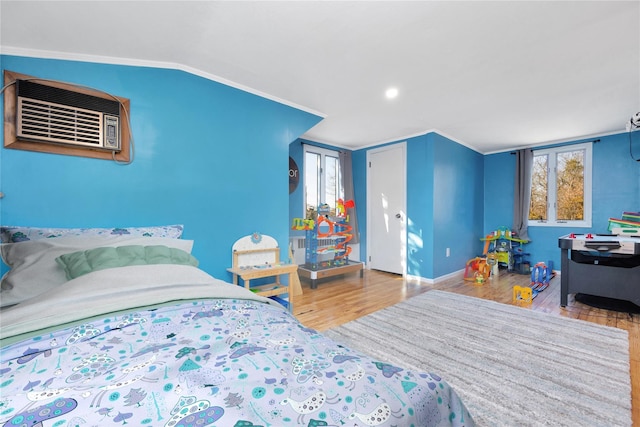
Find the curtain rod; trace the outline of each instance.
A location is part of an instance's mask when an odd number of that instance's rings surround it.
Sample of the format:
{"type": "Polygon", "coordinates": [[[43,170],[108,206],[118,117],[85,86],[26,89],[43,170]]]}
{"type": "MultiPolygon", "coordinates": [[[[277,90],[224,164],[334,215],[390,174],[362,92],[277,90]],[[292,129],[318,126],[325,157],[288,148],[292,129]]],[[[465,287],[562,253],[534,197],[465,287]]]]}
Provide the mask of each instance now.
{"type": "MultiPolygon", "coordinates": [[[[572,145],[581,144],[589,142],[597,143],[602,141],[599,138],[594,140],[588,141],[575,142],[567,144],[556,144],[552,146],[568,146],[572,145]]],[[[513,155],[517,154],[517,152],[515,151],[511,151],[510,154],[513,155]]],[[[534,151],[536,150],[532,148],[529,150],[534,151]]]]}

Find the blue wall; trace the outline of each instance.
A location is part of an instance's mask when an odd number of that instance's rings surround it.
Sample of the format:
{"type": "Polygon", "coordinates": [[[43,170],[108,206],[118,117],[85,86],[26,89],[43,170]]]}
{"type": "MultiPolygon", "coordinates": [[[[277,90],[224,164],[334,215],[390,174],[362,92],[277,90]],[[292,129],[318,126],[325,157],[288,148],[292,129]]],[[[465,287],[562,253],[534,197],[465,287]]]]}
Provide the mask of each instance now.
{"type": "Polygon", "coordinates": [[[428,134],[408,139],[406,145],[406,182],[407,188],[406,199],[407,257],[407,274],[427,278],[433,278],[434,239],[433,230],[434,206],[434,146],[428,134]]]}
{"type": "Polygon", "coordinates": [[[434,157],[433,232],[434,236],[433,249],[434,256],[432,277],[436,278],[464,268],[467,261],[480,253],[482,248],[481,242],[484,213],[483,207],[485,195],[483,188],[483,156],[479,153],[436,134],[430,134],[434,147],[434,157]],[[446,257],[445,252],[447,246],[451,251],[450,257],[446,257]]]}
{"type": "Polygon", "coordinates": [[[366,150],[358,150],[352,152],[352,168],[354,191],[354,200],[356,208],[356,213],[358,224],[359,243],[360,255],[360,261],[366,261],[366,255],[367,240],[366,229],[366,218],[367,196],[366,191],[367,185],[366,150]]]}
{"type": "Polygon", "coordinates": [[[220,278],[231,279],[225,268],[231,264],[231,246],[236,239],[256,231],[271,235],[279,241],[285,258],[289,232],[288,213],[289,206],[287,169],[290,143],[322,119],[314,115],[186,72],[174,70],[7,56],[0,56],[2,69],[40,77],[85,85],[131,99],[131,123],[135,141],[135,160],[130,166],[118,165],[110,161],[6,149],[0,150],[0,184],[6,198],[0,200],[0,222],[5,225],[72,227],[142,226],[180,223],[185,225],[184,238],[195,240],[193,253],[199,260],[203,269],[220,278]]]}
{"type": "MultiPolygon", "coordinates": [[[[525,250],[531,254],[531,263],[552,261],[555,269],[560,270],[560,251],[558,247],[558,238],[569,233],[607,233],[609,218],[620,218],[623,211],[640,211],[640,163],[633,160],[630,155],[630,136],[635,158],[640,158],[640,132],[634,132],[602,137],[593,145],[592,200],[592,228],[552,227],[529,227],[528,232],[531,242],[525,246],[525,250]]],[[[507,152],[485,156],[485,234],[501,226],[512,227],[513,185],[515,169],[515,157],[507,152]]],[[[585,140],[576,140],[566,144],[585,142],[585,140]]]]}
{"type": "MultiPolygon", "coordinates": [[[[298,167],[300,176],[297,188],[289,196],[289,225],[291,226],[294,218],[305,218],[304,203],[304,159],[303,142],[300,140],[296,140],[289,145],[289,155],[296,163],[298,167]]],[[[304,231],[290,230],[290,235],[304,235],[304,231]]]]}
{"type": "Polygon", "coordinates": [[[407,178],[408,254],[407,274],[434,279],[462,269],[468,259],[476,256],[480,247],[481,228],[483,219],[483,191],[482,182],[483,170],[482,155],[434,132],[407,140],[407,178]],[[446,256],[446,248],[450,248],[450,257],[446,256]]]}

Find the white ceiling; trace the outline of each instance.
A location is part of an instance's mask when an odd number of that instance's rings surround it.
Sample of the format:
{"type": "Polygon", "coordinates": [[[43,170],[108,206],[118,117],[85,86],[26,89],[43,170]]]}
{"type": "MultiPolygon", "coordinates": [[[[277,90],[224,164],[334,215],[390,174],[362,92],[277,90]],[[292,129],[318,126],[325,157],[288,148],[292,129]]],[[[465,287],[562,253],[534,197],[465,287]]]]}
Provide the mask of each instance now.
{"type": "Polygon", "coordinates": [[[624,131],[627,120],[640,109],[640,1],[280,1],[0,1],[0,52],[9,54],[175,67],[220,81],[326,116],[322,121],[303,136],[308,139],[348,148],[361,148],[435,130],[482,153],[486,153],[624,131]],[[398,87],[399,97],[390,101],[383,96],[389,86],[398,87]]]}

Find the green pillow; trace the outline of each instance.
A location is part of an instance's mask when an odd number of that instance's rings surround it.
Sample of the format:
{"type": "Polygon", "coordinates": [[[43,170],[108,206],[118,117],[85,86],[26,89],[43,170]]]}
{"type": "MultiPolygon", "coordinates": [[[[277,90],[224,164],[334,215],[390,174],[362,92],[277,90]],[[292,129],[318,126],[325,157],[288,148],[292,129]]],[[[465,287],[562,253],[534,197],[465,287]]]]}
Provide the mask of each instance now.
{"type": "Polygon", "coordinates": [[[148,246],[136,245],[129,246],[109,247],[101,247],[89,250],[75,252],[59,256],[56,261],[65,271],[66,277],[70,280],[91,272],[111,268],[137,265],[170,264],[198,266],[198,260],[190,254],[182,250],[161,245],[148,246]]]}

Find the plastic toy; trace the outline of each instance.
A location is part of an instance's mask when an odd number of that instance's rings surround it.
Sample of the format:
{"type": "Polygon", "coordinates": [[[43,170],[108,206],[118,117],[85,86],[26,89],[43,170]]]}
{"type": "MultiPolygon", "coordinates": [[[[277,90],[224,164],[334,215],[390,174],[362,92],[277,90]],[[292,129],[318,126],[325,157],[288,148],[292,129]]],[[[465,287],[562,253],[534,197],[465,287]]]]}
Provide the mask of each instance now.
{"type": "Polygon", "coordinates": [[[499,227],[496,231],[492,232],[484,238],[480,239],[486,242],[485,243],[484,253],[487,253],[489,251],[490,243],[499,240],[503,239],[509,241],[517,242],[522,244],[528,242],[526,240],[518,239],[516,233],[512,232],[512,231],[505,227],[499,227]]]}
{"type": "Polygon", "coordinates": [[[479,284],[483,284],[488,278],[490,274],[490,267],[487,263],[485,258],[477,257],[467,261],[464,274],[464,280],[473,282],[479,284]]]}
{"type": "Polygon", "coordinates": [[[346,213],[346,209],[349,208],[354,208],[355,204],[353,200],[347,200],[346,202],[341,199],[337,200],[336,212],[336,216],[338,217],[347,218],[347,223],[348,221],[348,217],[346,213]]]}
{"type": "Polygon", "coordinates": [[[516,233],[505,227],[499,227],[497,230],[492,232],[485,237],[480,239],[485,242],[483,255],[494,254],[500,267],[506,267],[508,271],[512,271],[521,272],[523,264],[528,263],[524,258],[530,254],[522,252],[521,245],[529,242],[518,238],[516,233]]]}
{"type": "Polygon", "coordinates": [[[551,270],[544,262],[538,262],[533,268],[531,272],[531,289],[538,292],[542,291],[548,287],[552,275],[551,270]]]}
{"type": "Polygon", "coordinates": [[[522,301],[527,303],[531,303],[533,299],[537,294],[537,292],[534,292],[531,287],[521,286],[513,286],[513,302],[522,301]]]}
{"type": "MultiPolygon", "coordinates": [[[[335,216],[331,214],[331,207],[327,204],[318,205],[317,213],[317,217],[311,228],[303,228],[307,230],[306,243],[305,265],[315,270],[319,268],[330,268],[345,265],[349,262],[348,258],[352,250],[348,243],[353,238],[352,231],[352,226],[347,224],[349,218],[346,212],[346,208],[352,208],[356,205],[352,200],[344,201],[340,198],[336,202],[335,216]],[[333,253],[333,259],[329,260],[319,260],[317,255],[333,253]],[[318,242],[320,238],[325,242],[330,241],[334,244],[326,244],[320,245],[318,242]]],[[[307,226],[311,223],[305,222],[304,225],[307,226]]]]}
{"type": "Polygon", "coordinates": [[[490,275],[494,277],[496,277],[499,275],[499,271],[497,254],[495,253],[487,253],[486,256],[486,261],[489,266],[490,270],[490,275]]]}
{"type": "Polygon", "coordinates": [[[297,230],[312,230],[315,226],[315,222],[313,219],[293,218],[292,229],[297,230]]]}

